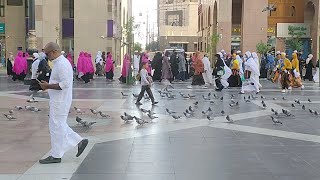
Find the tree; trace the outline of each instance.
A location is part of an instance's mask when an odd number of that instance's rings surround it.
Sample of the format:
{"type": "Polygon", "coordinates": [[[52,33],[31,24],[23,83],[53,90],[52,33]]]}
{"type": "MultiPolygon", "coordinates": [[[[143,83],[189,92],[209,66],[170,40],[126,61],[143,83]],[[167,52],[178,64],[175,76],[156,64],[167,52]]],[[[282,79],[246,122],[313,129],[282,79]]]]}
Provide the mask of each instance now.
{"type": "Polygon", "coordinates": [[[209,52],[210,54],[213,53],[214,49],[215,51],[220,38],[219,35],[215,34],[214,34],[210,37],[210,41],[208,45],[206,50],[208,54],[209,52]]]}
{"type": "Polygon", "coordinates": [[[146,46],[146,50],[150,50],[150,51],[154,52],[158,50],[159,50],[159,45],[158,41],[153,41],[146,46]]]}
{"type": "Polygon", "coordinates": [[[302,50],[303,46],[303,44],[301,40],[301,38],[305,33],[305,28],[301,27],[299,27],[289,26],[288,29],[289,33],[288,34],[292,37],[290,38],[286,41],[286,43],[289,47],[290,49],[299,51],[302,50]]]}
{"type": "Polygon", "coordinates": [[[142,50],[142,44],[138,42],[137,41],[134,45],[134,51],[138,51],[141,52],[142,50]]]}
{"type": "Polygon", "coordinates": [[[270,47],[265,43],[263,43],[262,41],[256,45],[256,50],[261,56],[267,54],[270,49],[270,47]]]}

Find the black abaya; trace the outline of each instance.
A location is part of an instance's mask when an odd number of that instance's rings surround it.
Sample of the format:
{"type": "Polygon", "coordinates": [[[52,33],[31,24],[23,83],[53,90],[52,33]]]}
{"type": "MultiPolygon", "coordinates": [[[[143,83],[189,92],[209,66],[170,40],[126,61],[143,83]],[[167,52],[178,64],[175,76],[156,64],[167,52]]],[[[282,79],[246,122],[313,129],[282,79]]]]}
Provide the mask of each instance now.
{"type": "Polygon", "coordinates": [[[13,74],[12,68],[13,68],[11,61],[10,61],[8,57],[7,64],[7,74],[8,76],[12,76],[13,74]]]}

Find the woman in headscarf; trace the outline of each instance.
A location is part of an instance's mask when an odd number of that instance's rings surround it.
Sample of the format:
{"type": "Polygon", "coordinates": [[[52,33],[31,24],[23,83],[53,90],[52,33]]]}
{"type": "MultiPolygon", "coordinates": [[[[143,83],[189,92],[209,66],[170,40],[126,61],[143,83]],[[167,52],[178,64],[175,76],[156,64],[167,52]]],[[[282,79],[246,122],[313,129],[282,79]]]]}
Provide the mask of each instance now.
{"type": "Polygon", "coordinates": [[[299,88],[304,89],[304,85],[302,83],[301,77],[299,69],[300,65],[299,67],[299,61],[297,53],[293,53],[292,55],[292,59],[293,58],[291,62],[292,66],[292,70],[291,72],[292,76],[291,80],[291,84],[290,86],[295,88],[299,88]]]}
{"type": "Polygon", "coordinates": [[[21,81],[23,81],[26,75],[27,69],[27,63],[23,56],[23,52],[21,51],[20,50],[17,54],[17,56],[15,57],[13,69],[13,78],[12,76],[13,81],[16,81],[17,79],[21,81]]]}
{"type": "Polygon", "coordinates": [[[164,84],[165,81],[169,81],[171,84],[172,78],[173,80],[173,75],[171,69],[171,67],[169,61],[169,57],[168,57],[170,54],[167,50],[163,58],[162,63],[162,73],[161,80],[164,84]]]}
{"type": "Polygon", "coordinates": [[[77,67],[78,77],[77,75],[78,80],[82,79],[82,78],[85,74],[85,60],[84,53],[85,52],[81,51],[78,58],[77,67]]]}
{"type": "Polygon", "coordinates": [[[74,68],[74,64],[71,53],[68,53],[67,56],[67,58],[70,63],[72,67],[73,68],[74,68]]]}
{"type": "Polygon", "coordinates": [[[240,68],[239,61],[236,57],[238,56],[235,54],[233,54],[233,59],[231,63],[231,66],[232,74],[229,78],[228,80],[229,86],[230,87],[241,87],[242,83],[241,84],[240,72],[240,68]]]}
{"type": "Polygon", "coordinates": [[[93,62],[92,57],[92,56],[89,52],[88,54],[88,63],[89,73],[88,71],[89,75],[89,79],[92,80],[94,79],[94,75],[95,71],[93,62]]]}
{"type": "Polygon", "coordinates": [[[312,71],[313,67],[313,63],[312,58],[313,60],[313,55],[311,54],[309,54],[307,59],[306,60],[306,73],[304,77],[304,80],[308,79],[309,81],[313,81],[313,75],[312,71]]]}
{"type": "Polygon", "coordinates": [[[153,81],[161,81],[162,69],[162,61],[163,59],[162,54],[161,52],[157,52],[154,58],[151,63],[151,66],[153,70],[154,68],[154,73],[152,79],[153,77],[153,81]]]}
{"type": "Polygon", "coordinates": [[[282,65],[281,71],[282,69],[281,74],[281,79],[282,93],[285,93],[287,89],[288,90],[292,89],[292,87],[290,87],[290,83],[291,75],[292,65],[289,59],[286,58],[286,53],[282,52],[284,53],[281,53],[281,59],[280,63],[283,62],[283,64],[280,64],[280,68],[282,65]]]}
{"type": "Polygon", "coordinates": [[[94,73],[98,76],[102,76],[104,75],[103,66],[103,62],[102,53],[103,52],[99,51],[98,50],[97,55],[95,59],[96,69],[96,73],[94,73]]]}
{"type": "Polygon", "coordinates": [[[262,85],[260,83],[260,79],[259,81],[260,77],[259,76],[261,75],[260,68],[260,63],[259,58],[256,52],[253,52],[252,55],[253,58],[255,63],[257,64],[259,72],[258,74],[254,74],[254,77],[256,81],[258,84],[259,88],[262,88],[262,85]]]}
{"type": "Polygon", "coordinates": [[[147,71],[149,76],[153,76],[151,74],[151,70],[149,57],[147,53],[144,53],[141,57],[141,63],[144,64],[142,63],[147,63],[148,64],[147,67],[147,71]]]}
{"type": "Polygon", "coordinates": [[[109,81],[113,81],[114,73],[114,63],[112,57],[112,55],[109,51],[107,54],[106,65],[105,64],[106,80],[109,81]]]}
{"type": "Polygon", "coordinates": [[[14,57],[12,51],[11,53],[10,51],[9,56],[7,60],[7,75],[9,76],[13,76],[13,71],[12,70],[14,63],[14,57]]]}
{"type": "Polygon", "coordinates": [[[224,60],[222,59],[223,55],[221,52],[220,52],[215,55],[215,56],[217,60],[216,61],[214,72],[214,74],[216,78],[215,82],[216,84],[216,91],[222,91],[222,90],[224,87],[221,82],[221,78],[224,74],[224,60]]]}
{"type": "Polygon", "coordinates": [[[130,74],[129,74],[131,66],[130,59],[130,58],[128,54],[125,54],[122,65],[121,78],[120,76],[119,81],[123,83],[127,83],[127,80],[130,74]]]}
{"type": "Polygon", "coordinates": [[[200,56],[200,52],[197,52],[195,56],[195,61],[193,65],[193,66],[195,70],[193,77],[192,84],[193,85],[205,85],[205,84],[202,74],[204,71],[204,65],[202,61],[202,58],[200,56]]]}
{"type": "Polygon", "coordinates": [[[260,73],[259,68],[257,64],[253,58],[251,52],[247,51],[245,54],[244,58],[245,72],[244,71],[245,77],[245,82],[243,82],[242,87],[240,94],[244,94],[246,92],[254,92],[258,93],[260,92],[258,83],[256,80],[256,76],[260,77],[260,73]]]}

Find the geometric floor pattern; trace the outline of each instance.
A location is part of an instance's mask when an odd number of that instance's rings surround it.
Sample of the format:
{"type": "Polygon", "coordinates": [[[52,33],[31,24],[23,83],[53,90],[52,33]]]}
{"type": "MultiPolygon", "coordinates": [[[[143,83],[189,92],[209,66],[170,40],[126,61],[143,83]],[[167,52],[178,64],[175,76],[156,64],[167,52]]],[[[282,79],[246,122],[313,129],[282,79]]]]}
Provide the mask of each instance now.
{"type": "MultiPolygon", "coordinates": [[[[147,116],[134,105],[135,100],[131,93],[139,93],[140,85],[128,86],[117,82],[107,83],[101,77],[88,84],[74,81],[73,105],[87,112],[82,115],[77,115],[72,109],[68,118],[68,125],[82,133],[80,135],[89,139],[89,146],[80,158],[75,158],[76,148],[66,153],[61,164],[49,165],[41,165],[37,162],[40,158],[45,157],[50,148],[50,137],[48,131],[48,96],[45,92],[34,95],[40,102],[34,105],[42,109],[40,113],[21,111],[16,113],[17,121],[7,121],[4,117],[0,117],[0,130],[3,134],[0,138],[0,180],[59,179],[85,180],[89,179],[102,180],[108,179],[113,180],[151,180],[205,180],[209,179],[226,180],[318,180],[320,165],[320,116],[309,114],[308,109],[320,112],[320,90],[318,84],[305,82],[306,90],[295,89],[282,95],[278,86],[262,79],[263,89],[256,99],[251,98],[249,104],[243,100],[250,95],[238,95],[239,89],[227,89],[217,93],[212,88],[206,89],[199,87],[187,88],[191,81],[175,83],[172,93],[178,97],[173,100],[161,98],[157,92],[163,86],[159,83],[154,83],[153,92],[160,105],[152,107],[149,101],[142,100],[142,108],[152,110],[159,118],[143,126],[138,126],[135,122],[125,123],[118,117],[125,112],[147,120],[147,116]],[[175,120],[166,113],[166,108],[176,111],[180,115],[197,100],[199,104],[194,117],[175,120]],[[270,119],[271,114],[271,108],[278,110],[285,109],[290,111],[295,116],[287,117],[281,114],[278,118],[284,124],[275,126],[270,119]],[[79,116],[87,121],[94,121],[98,122],[90,129],[82,129],[75,121],[75,116],[79,116]],[[100,110],[112,117],[105,119],[90,114],[89,108],[100,110]],[[213,111],[214,121],[208,121],[201,111],[206,111],[210,107],[213,111]],[[223,101],[212,97],[210,101],[204,101],[202,95],[207,96],[209,92],[219,97],[224,97],[223,101]],[[180,97],[179,92],[196,95],[195,99],[184,99],[180,97]],[[230,107],[231,95],[235,96],[234,100],[239,102],[239,106],[230,107]],[[234,124],[226,123],[226,115],[230,116],[234,120],[234,124]],[[264,96],[267,109],[262,106],[260,96],[264,96]],[[301,105],[295,104],[294,99],[300,99],[301,105]],[[122,97],[120,92],[127,93],[129,97],[122,97]],[[306,107],[307,111],[302,110],[302,104],[306,107]],[[221,114],[222,109],[225,114],[221,114]]],[[[30,93],[23,84],[13,81],[0,74],[0,113],[6,113],[16,105],[30,105],[25,102],[30,93]]]]}

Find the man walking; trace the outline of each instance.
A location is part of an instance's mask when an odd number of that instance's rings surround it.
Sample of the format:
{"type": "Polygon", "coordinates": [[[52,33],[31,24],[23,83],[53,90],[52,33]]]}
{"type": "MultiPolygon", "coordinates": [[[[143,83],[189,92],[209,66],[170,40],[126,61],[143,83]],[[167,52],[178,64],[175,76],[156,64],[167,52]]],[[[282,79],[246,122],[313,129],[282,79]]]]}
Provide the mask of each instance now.
{"type": "Polygon", "coordinates": [[[205,54],[203,59],[202,59],[204,66],[204,73],[202,74],[203,76],[203,78],[205,82],[205,89],[207,86],[211,86],[213,84],[212,71],[211,64],[210,62],[207,54],[205,54]]]}
{"type": "Polygon", "coordinates": [[[50,98],[49,105],[50,105],[49,122],[49,126],[51,138],[51,149],[49,153],[49,157],[39,160],[39,164],[43,164],[60,163],[62,157],[67,151],[76,146],[78,146],[78,151],[76,157],[80,156],[88,144],[88,140],[81,137],[70,128],[67,123],[67,119],[72,101],[73,72],[71,65],[67,59],[62,55],[59,45],[55,43],[51,42],[45,46],[44,50],[48,59],[53,62],[53,67],[51,76],[49,82],[41,81],[40,85],[43,90],[48,89],[48,93],[50,98]]]}
{"type": "Polygon", "coordinates": [[[178,56],[179,60],[179,66],[178,64],[179,72],[179,78],[177,79],[184,81],[185,81],[186,75],[185,76],[186,72],[186,62],[185,58],[183,54],[179,54],[178,56]]]}

